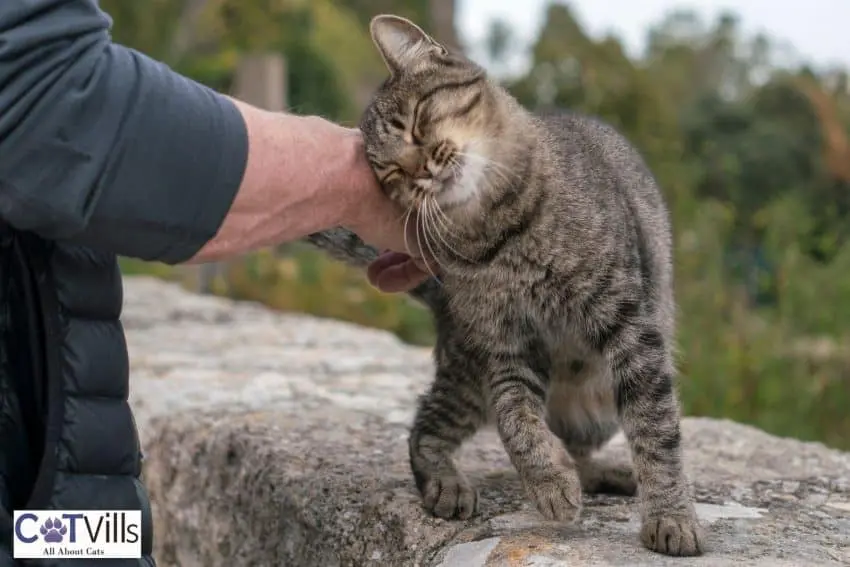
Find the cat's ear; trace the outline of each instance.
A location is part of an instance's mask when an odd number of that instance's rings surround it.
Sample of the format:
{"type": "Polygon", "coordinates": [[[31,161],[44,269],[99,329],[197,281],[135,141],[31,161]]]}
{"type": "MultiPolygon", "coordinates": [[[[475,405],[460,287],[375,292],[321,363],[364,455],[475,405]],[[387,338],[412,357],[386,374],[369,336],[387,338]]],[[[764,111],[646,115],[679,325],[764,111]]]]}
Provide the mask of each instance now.
{"type": "Polygon", "coordinates": [[[431,50],[443,52],[446,50],[419,27],[405,18],[389,15],[379,15],[372,19],[370,25],[371,36],[382,57],[391,73],[395,74],[404,69],[412,66],[431,50]]]}

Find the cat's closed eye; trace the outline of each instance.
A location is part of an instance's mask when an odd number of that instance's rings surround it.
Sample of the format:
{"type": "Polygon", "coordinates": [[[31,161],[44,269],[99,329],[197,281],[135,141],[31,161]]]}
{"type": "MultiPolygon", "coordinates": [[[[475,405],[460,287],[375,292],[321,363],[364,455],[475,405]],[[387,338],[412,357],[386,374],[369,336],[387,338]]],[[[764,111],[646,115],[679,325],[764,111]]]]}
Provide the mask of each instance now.
{"type": "Polygon", "coordinates": [[[394,167],[389,171],[382,176],[379,181],[382,185],[391,182],[392,182],[404,177],[404,171],[398,167],[394,167]]]}

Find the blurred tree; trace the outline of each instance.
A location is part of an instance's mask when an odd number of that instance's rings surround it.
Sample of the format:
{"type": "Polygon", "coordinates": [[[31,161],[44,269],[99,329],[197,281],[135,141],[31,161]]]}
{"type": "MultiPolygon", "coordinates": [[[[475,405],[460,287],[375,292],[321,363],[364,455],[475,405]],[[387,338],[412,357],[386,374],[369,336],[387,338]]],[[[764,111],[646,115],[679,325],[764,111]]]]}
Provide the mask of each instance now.
{"type": "Polygon", "coordinates": [[[463,45],[458,33],[456,24],[457,0],[335,0],[338,5],[346,7],[358,18],[362,26],[366,27],[374,16],[382,14],[392,14],[409,19],[431,34],[438,40],[455,49],[463,50],[463,45]]]}
{"type": "Polygon", "coordinates": [[[488,59],[493,62],[499,61],[507,56],[513,43],[513,32],[509,24],[504,19],[494,19],[489,26],[486,42],[488,59]]]}
{"type": "MultiPolygon", "coordinates": [[[[416,23],[439,40],[458,49],[464,49],[455,25],[456,5],[455,0],[333,0],[334,4],[344,9],[359,22],[359,28],[365,31],[368,36],[368,24],[374,16],[382,14],[392,14],[407,18],[416,23]]],[[[368,49],[368,70],[361,67],[356,70],[358,78],[352,81],[350,93],[354,108],[359,112],[367,105],[375,89],[386,76],[386,69],[371,44],[368,49]]],[[[359,50],[357,57],[363,57],[362,50],[359,50]]]]}
{"type": "Polygon", "coordinates": [[[431,26],[430,14],[431,10],[430,0],[336,0],[337,4],[350,10],[359,20],[362,26],[366,28],[374,16],[382,14],[392,14],[407,18],[426,28],[431,26]]]}
{"type": "Polygon", "coordinates": [[[575,110],[602,117],[625,133],[639,148],[658,176],[664,190],[675,206],[688,206],[688,199],[683,197],[689,190],[687,165],[681,161],[681,141],[675,108],[667,102],[665,94],[646,71],[628,58],[618,40],[610,36],[595,42],[584,33],[568,6],[553,3],[548,9],[538,38],[532,47],[532,64],[528,74],[509,85],[509,89],[526,106],[541,110],[553,108],[575,110]]]}
{"type": "Polygon", "coordinates": [[[436,40],[442,43],[450,49],[462,52],[464,48],[459,36],[456,25],[456,0],[429,0],[429,14],[430,32],[436,40]]]}
{"type": "Polygon", "coordinates": [[[113,18],[115,40],[165,62],[181,72],[222,91],[229,91],[239,53],[258,50],[280,51],[286,55],[290,104],[295,112],[319,114],[332,119],[353,122],[359,115],[359,108],[347,93],[357,89],[364,78],[375,84],[381,76],[382,66],[365,29],[351,10],[330,0],[150,0],[146,2],[125,2],[121,0],[102,0],[101,5],[113,18]]]}

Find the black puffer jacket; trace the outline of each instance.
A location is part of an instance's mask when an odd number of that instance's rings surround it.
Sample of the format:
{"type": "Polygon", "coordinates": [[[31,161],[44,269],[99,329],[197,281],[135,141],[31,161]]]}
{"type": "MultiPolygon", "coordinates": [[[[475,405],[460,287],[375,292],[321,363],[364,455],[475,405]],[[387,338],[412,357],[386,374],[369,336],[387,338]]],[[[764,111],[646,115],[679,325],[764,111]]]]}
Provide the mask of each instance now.
{"type": "Polygon", "coordinates": [[[22,509],[141,510],[143,558],[127,560],[70,560],[18,562],[29,565],[93,565],[97,567],[153,565],[151,507],[139,477],[142,462],[139,439],[128,402],[128,354],[120,321],[122,289],[116,254],[175,264],[191,257],[217,232],[240,183],[247,157],[247,134],[239,112],[229,100],[128,49],[110,43],[110,21],[93,0],[0,0],[0,413],[0,567],[17,565],[11,557],[12,511],[22,509]]]}
{"type": "MultiPolygon", "coordinates": [[[[0,247],[2,267],[2,316],[2,367],[0,371],[0,437],[3,447],[0,483],[0,519],[9,527],[13,509],[125,509],[142,511],[142,548],[145,555],[141,561],[122,561],[128,565],[154,565],[150,555],[153,542],[150,503],[138,478],[142,461],[137,432],[128,403],[128,360],[121,323],[122,286],[114,255],[94,252],[78,246],[52,244],[24,234],[17,234],[6,228],[0,247]]],[[[7,554],[0,565],[12,562],[7,554]]]]}

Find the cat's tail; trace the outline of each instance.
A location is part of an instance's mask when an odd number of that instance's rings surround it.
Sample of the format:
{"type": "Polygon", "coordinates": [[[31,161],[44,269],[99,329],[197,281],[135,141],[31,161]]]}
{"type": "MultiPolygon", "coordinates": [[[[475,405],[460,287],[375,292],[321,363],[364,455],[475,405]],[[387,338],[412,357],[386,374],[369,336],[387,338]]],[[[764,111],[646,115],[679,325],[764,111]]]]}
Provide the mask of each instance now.
{"type": "MultiPolygon", "coordinates": [[[[333,258],[351,266],[364,269],[379,256],[379,251],[361,240],[356,234],[345,228],[334,228],[308,235],[304,240],[324,251],[333,258]]],[[[444,302],[444,296],[441,284],[433,276],[412,290],[408,294],[434,311],[444,302]]]]}

